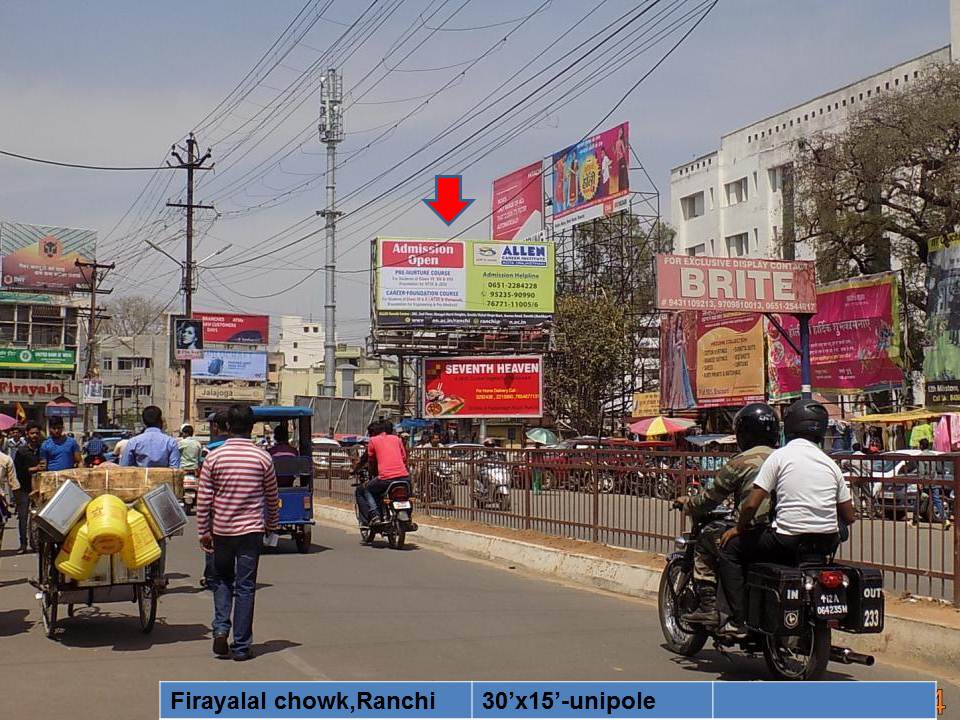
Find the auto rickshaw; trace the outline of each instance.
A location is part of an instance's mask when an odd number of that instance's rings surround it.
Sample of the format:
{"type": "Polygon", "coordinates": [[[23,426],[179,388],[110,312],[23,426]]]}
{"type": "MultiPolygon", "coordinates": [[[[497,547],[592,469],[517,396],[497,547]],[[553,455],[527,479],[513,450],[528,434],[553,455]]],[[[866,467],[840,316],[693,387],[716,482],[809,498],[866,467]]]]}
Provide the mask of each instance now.
{"type": "Polygon", "coordinates": [[[313,520],[314,465],[312,455],[312,408],[296,406],[256,406],[252,408],[255,421],[270,424],[285,422],[295,423],[296,427],[291,429],[290,437],[297,439],[298,456],[280,456],[272,458],[277,477],[280,504],[278,534],[291,536],[299,552],[307,553],[311,545],[313,520]]]}

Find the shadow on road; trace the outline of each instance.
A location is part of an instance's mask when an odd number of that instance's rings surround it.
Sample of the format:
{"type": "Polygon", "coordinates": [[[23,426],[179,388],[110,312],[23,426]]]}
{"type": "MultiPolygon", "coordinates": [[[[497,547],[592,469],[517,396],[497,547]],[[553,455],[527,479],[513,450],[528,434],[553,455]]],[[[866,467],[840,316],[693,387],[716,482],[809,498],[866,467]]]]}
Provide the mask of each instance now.
{"type": "Polygon", "coordinates": [[[29,611],[25,609],[14,609],[0,612],[0,637],[7,637],[27,632],[35,625],[35,622],[27,619],[29,611]]]}
{"type": "Polygon", "coordinates": [[[255,658],[272,653],[281,652],[289,649],[301,647],[303,644],[287,640],[276,639],[257,644],[252,645],[253,654],[255,658]]]}
{"type": "Polygon", "coordinates": [[[203,624],[186,624],[170,625],[158,620],[152,632],[148,634],[141,633],[139,622],[136,618],[102,611],[97,608],[78,610],[75,618],[66,618],[61,622],[55,637],[63,646],[78,648],[96,648],[111,647],[116,651],[145,651],[155,646],[209,639],[210,635],[209,625],[203,624]]]}
{"type": "MultiPolygon", "coordinates": [[[[715,650],[703,651],[695,657],[673,656],[670,661],[684,670],[712,675],[718,680],[733,681],[750,681],[771,679],[765,663],[761,658],[748,656],[738,653],[723,654],[715,650]]],[[[821,679],[825,681],[841,681],[853,679],[849,674],[828,670],[821,679]]],[[[660,646],[670,652],[666,645],[660,646]]]]}

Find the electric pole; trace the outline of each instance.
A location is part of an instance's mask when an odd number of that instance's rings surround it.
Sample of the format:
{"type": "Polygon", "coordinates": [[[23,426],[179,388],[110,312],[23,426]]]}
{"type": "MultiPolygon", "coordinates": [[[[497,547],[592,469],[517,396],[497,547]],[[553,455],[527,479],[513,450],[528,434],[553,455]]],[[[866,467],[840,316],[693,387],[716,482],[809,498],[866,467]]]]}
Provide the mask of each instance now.
{"type": "MultiPolygon", "coordinates": [[[[75,266],[80,269],[81,275],[87,280],[84,270],[89,268],[91,272],[88,282],[90,295],[90,302],[86,344],[87,364],[84,378],[88,380],[98,377],[100,373],[97,354],[97,343],[98,321],[109,317],[100,315],[100,310],[97,306],[97,294],[108,294],[113,291],[99,288],[99,282],[103,280],[107,272],[115,268],[115,263],[105,264],[75,260],[75,266]]],[[[92,430],[91,406],[84,398],[83,432],[88,438],[92,430]]]]}
{"type": "Polygon", "coordinates": [[[327,146],[327,167],[326,180],[327,200],[326,209],[320,213],[325,219],[326,240],[325,259],[324,373],[323,396],[333,397],[336,392],[336,220],[340,214],[336,209],[336,188],[335,177],[337,144],[343,139],[342,106],[342,77],[335,68],[329,68],[325,80],[321,86],[321,109],[319,127],[320,140],[327,146]]]}
{"type": "MultiPolygon", "coordinates": [[[[196,288],[194,280],[196,267],[193,258],[193,209],[214,209],[213,205],[194,204],[194,171],[199,170],[208,170],[213,168],[213,164],[207,166],[203,165],[211,156],[210,148],[202,157],[198,157],[197,145],[192,131],[188,137],[185,150],[187,157],[186,162],[177,151],[176,145],[171,148],[171,155],[177,159],[178,164],[174,165],[168,162],[168,166],[187,170],[187,195],[185,204],[168,202],[166,206],[186,209],[186,247],[183,268],[182,290],[184,294],[184,314],[187,319],[192,318],[192,296],[196,288]]],[[[184,378],[183,399],[184,405],[183,422],[188,424],[191,420],[191,361],[187,360],[184,364],[184,378]]]]}

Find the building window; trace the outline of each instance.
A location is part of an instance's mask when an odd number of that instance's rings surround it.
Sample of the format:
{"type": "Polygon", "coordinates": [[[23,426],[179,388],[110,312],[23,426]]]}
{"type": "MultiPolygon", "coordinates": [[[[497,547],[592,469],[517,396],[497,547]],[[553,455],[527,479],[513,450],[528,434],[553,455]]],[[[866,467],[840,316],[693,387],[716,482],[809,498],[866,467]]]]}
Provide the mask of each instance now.
{"type": "Polygon", "coordinates": [[[269,363],[268,366],[268,372],[273,373],[277,372],[277,365],[274,363],[269,363]]]}
{"type": "Polygon", "coordinates": [[[113,357],[103,357],[101,361],[101,366],[102,370],[107,371],[113,371],[113,357]]]}
{"type": "Polygon", "coordinates": [[[319,330],[318,326],[313,326],[313,330],[312,330],[314,334],[317,334],[319,330]]]}
{"type": "Polygon", "coordinates": [[[303,329],[304,334],[309,333],[309,327],[307,326],[306,325],[303,329]]]}
{"type": "Polygon", "coordinates": [[[753,229],[754,240],[753,247],[755,253],[759,253],[759,246],[758,227],[753,229]]]}
{"type": "Polygon", "coordinates": [[[914,71],[913,76],[916,80],[917,77],[918,79],[919,73],[918,71],[914,71]]]}
{"type": "Polygon", "coordinates": [[[842,106],[846,107],[847,103],[846,99],[845,98],[842,102],[842,106]]]}
{"type": "Polygon", "coordinates": [[[298,362],[298,356],[294,355],[293,358],[293,362],[296,363],[298,362]]]}
{"type": "Polygon", "coordinates": [[[770,191],[774,193],[782,191],[783,168],[781,165],[773,168],[768,169],[768,178],[770,187],[770,191]]]}
{"type": "Polygon", "coordinates": [[[889,82],[885,82],[884,87],[884,89],[889,90],[890,88],[890,84],[889,82]]]}
{"type": "Polygon", "coordinates": [[[354,390],[354,397],[371,397],[372,393],[372,388],[370,384],[365,382],[361,382],[356,384],[354,390]]]}
{"type": "Polygon", "coordinates": [[[704,243],[702,243],[688,248],[687,251],[688,256],[693,256],[704,255],[706,252],[706,247],[704,243]]]}
{"type": "Polygon", "coordinates": [[[807,121],[809,119],[809,115],[810,114],[806,113],[804,115],[804,121],[807,121]]]}
{"type": "Polygon", "coordinates": [[[704,194],[702,191],[687,196],[680,199],[682,213],[685,220],[689,220],[704,215],[704,194]]]}
{"type": "Polygon", "coordinates": [[[861,102],[864,98],[864,96],[862,92],[860,93],[859,94],[859,99],[861,102]]]}
{"type": "Polygon", "coordinates": [[[727,205],[730,206],[745,202],[748,200],[748,182],[746,177],[741,178],[725,185],[726,199],[727,205]]]}
{"type": "Polygon", "coordinates": [[[710,208],[712,211],[715,207],[715,195],[714,188],[710,186],[709,190],[710,196],[710,208]]]}
{"type": "Polygon", "coordinates": [[[749,251],[749,237],[748,233],[741,233],[739,234],[726,237],[727,252],[730,257],[739,257],[746,256],[749,251]]]}
{"type": "Polygon", "coordinates": [[[298,349],[298,342],[295,341],[291,344],[293,345],[293,349],[298,349]]]}

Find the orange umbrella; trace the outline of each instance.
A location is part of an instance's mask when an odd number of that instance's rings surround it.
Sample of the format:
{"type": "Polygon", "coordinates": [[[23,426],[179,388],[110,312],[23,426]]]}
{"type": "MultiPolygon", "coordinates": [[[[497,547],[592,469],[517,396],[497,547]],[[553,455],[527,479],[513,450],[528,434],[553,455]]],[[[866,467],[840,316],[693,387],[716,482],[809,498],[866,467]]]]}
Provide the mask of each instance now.
{"type": "Polygon", "coordinates": [[[629,429],[633,434],[648,436],[657,436],[677,433],[682,432],[696,425],[694,421],[681,418],[671,418],[660,415],[640,420],[630,425],[629,429]]]}

